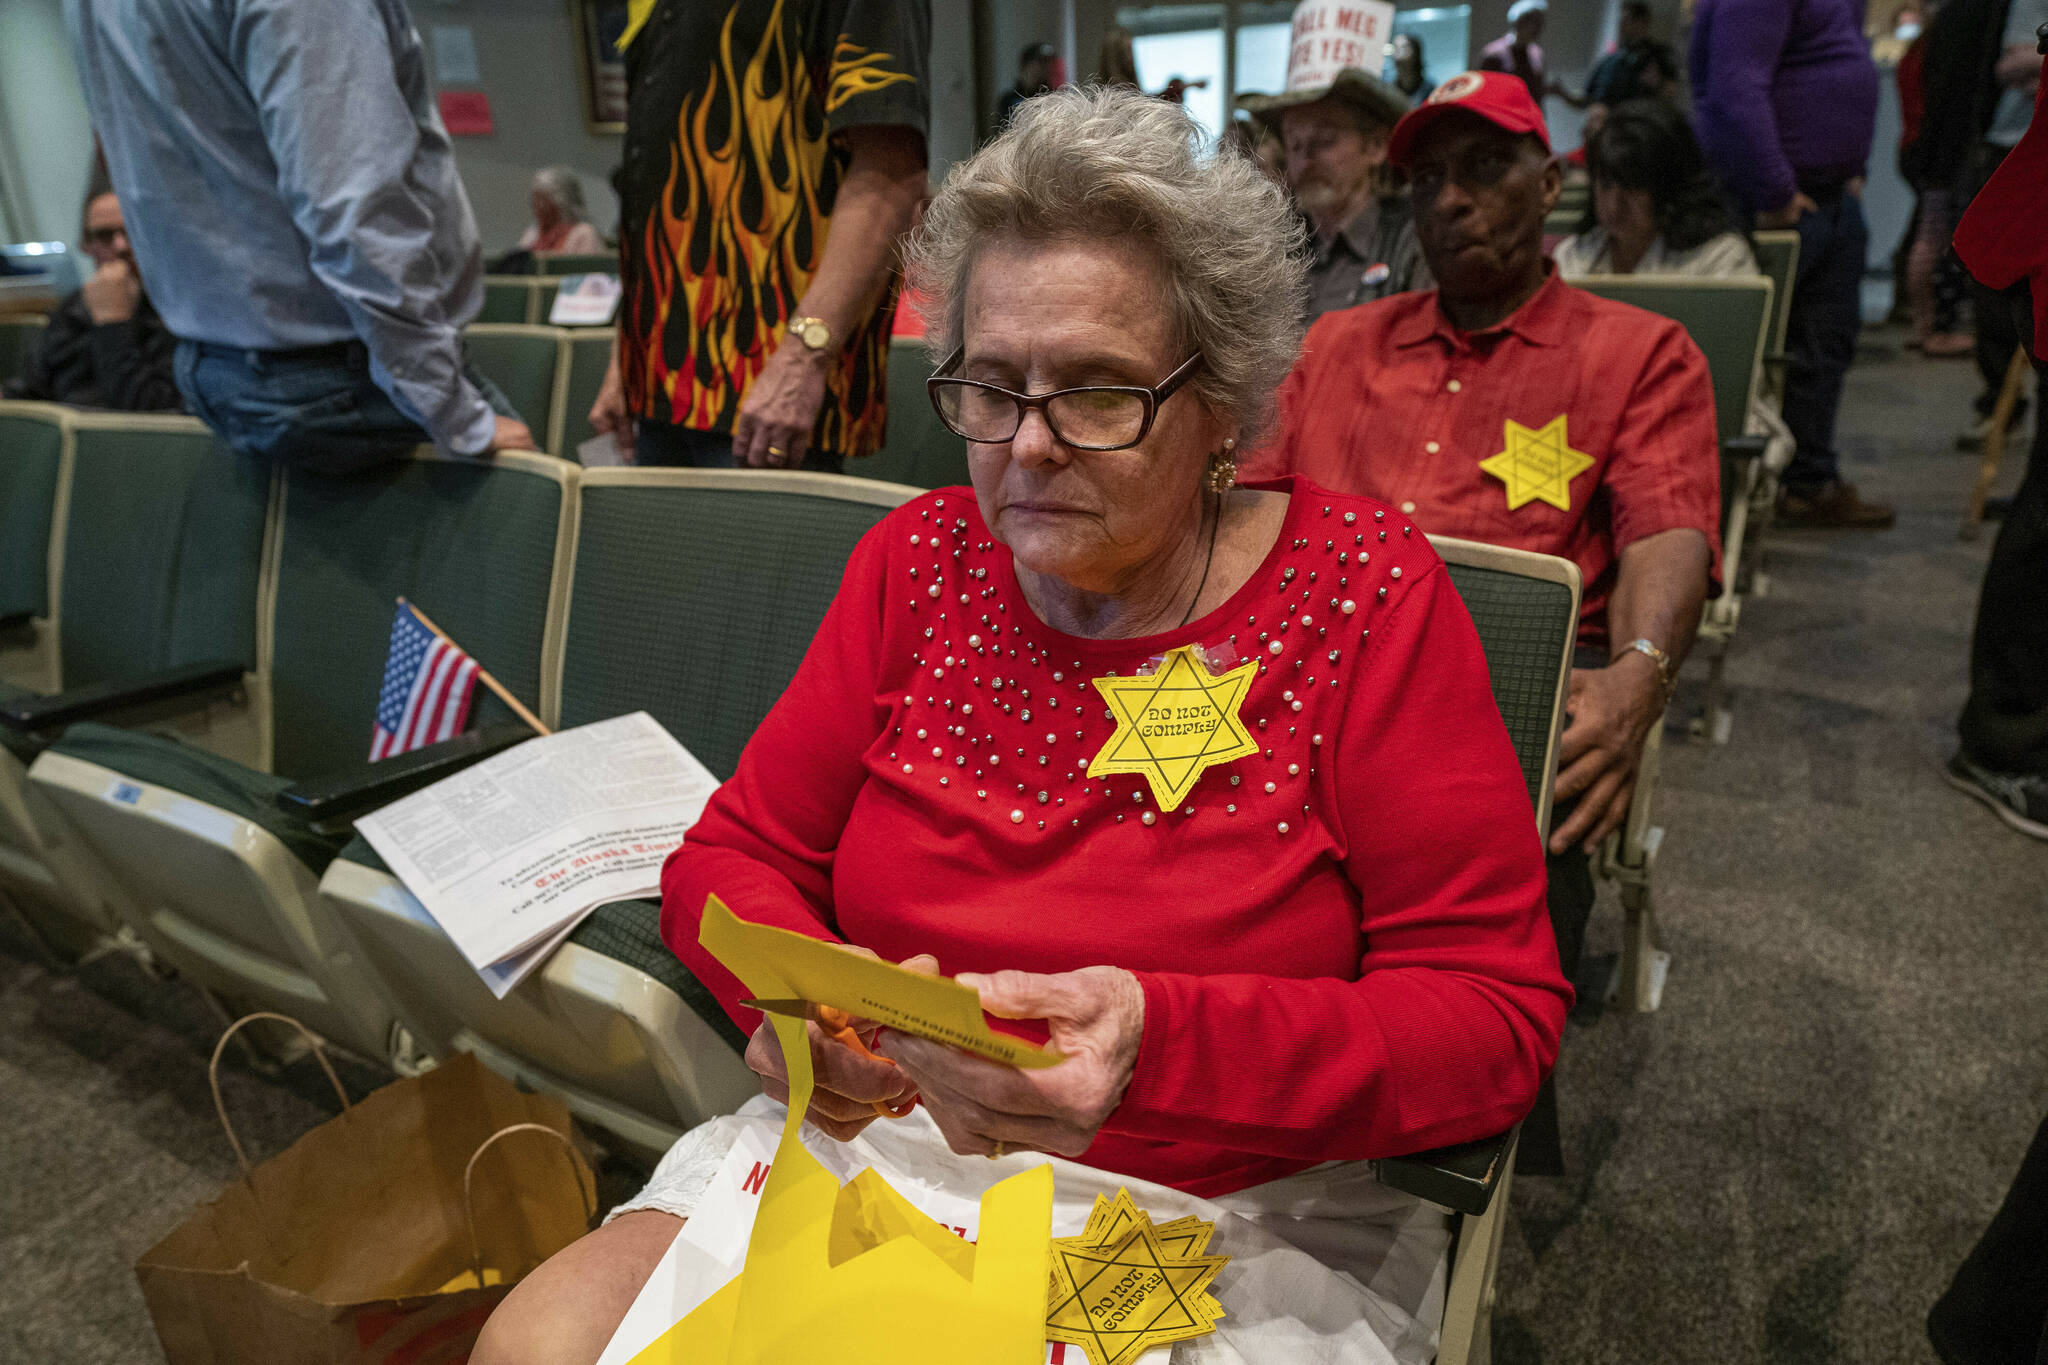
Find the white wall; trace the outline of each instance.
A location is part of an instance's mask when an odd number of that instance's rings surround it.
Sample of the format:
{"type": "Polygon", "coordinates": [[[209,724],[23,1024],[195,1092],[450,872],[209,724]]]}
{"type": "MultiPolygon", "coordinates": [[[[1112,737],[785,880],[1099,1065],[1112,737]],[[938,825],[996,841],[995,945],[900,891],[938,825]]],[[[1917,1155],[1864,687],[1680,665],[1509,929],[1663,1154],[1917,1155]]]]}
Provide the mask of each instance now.
{"type": "Polygon", "coordinates": [[[93,149],[89,122],[64,33],[61,0],[0,0],[0,174],[6,177],[9,234],[16,239],[77,242],[83,196],[90,178],[93,149]]]}
{"type": "Polygon", "coordinates": [[[431,52],[436,25],[464,25],[474,33],[481,83],[449,88],[480,89],[490,96],[496,132],[491,136],[455,138],[458,163],[475,210],[487,258],[512,247],[531,219],[528,197],[533,172],[544,165],[565,164],[579,173],[594,225],[604,234],[615,228],[618,207],[608,177],[622,159],[618,135],[591,132],[585,122],[577,68],[579,39],[568,0],[414,0],[414,18],[431,52]]]}

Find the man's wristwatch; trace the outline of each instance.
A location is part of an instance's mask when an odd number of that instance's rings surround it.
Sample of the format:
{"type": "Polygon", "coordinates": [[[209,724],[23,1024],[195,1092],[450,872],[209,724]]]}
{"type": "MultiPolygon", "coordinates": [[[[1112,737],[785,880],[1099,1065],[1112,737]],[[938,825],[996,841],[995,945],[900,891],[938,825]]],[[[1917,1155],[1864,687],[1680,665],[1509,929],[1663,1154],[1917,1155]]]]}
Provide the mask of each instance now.
{"type": "Polygon", "coordinates": [[[788,327],[788,334],[814,352],[826,352],[832,347],[832,331],[824,320],[814,317],[798,317],[791,320],[788,327]]]}
{"type": "Polygon", "coordinates": [[[1647,656],[1655,663],[1664,695],[1668,698],[1675,684],[1672,661],[1667,652],[1646,638],[1638,638],[1625,645],[1615,658],[1630,651],[1638,652],[1647,656]]]}

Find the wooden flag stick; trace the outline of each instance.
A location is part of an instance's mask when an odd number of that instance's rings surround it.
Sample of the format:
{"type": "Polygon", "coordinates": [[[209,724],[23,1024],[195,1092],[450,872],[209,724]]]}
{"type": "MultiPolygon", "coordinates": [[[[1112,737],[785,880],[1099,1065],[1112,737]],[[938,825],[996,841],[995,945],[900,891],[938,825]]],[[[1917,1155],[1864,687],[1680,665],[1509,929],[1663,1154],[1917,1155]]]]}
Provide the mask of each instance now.
{"type": "MultiPolygon", "coordinates": [[[[543,737],[553,732],[545,725],[486,669],[478,660],[477,675],[479,680],[502,701],[525,723],[543,737]]],[[[416,606],[402,596],[397,599],[400,605],[409,608],[422,625],[439,638],[457,648],[461,648],[416,606]]]]}

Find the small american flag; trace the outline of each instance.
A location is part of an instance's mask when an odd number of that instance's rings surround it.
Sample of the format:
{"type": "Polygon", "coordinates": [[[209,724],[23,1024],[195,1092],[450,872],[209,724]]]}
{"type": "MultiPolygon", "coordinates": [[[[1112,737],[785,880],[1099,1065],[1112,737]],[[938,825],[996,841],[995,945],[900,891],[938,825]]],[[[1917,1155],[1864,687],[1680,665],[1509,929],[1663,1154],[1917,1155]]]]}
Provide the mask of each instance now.
{"type": "Polygon", "coordinates": [[[478,675],[478,664],[459,648],[427,627],[407,603],[400,602],[393,625],[388,659],[376,715],[370,759],[376,761],[451,738],[461,731],[469,710],[478,675]]]}

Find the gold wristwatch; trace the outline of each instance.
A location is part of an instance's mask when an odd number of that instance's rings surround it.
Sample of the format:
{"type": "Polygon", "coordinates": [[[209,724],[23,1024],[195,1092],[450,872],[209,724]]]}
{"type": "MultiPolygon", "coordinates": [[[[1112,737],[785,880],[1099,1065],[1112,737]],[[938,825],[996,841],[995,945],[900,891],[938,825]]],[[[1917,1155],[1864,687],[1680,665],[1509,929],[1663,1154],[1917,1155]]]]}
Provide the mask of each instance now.
{"type": "Polygon", "coordinates": [[[816,317],[798,317],[791,320],[788,327],[789,335],[799,341],[810,350],[817,352],[826,352],[832,347],[832,331],[826,322],[816,317]]]}
{"type": "Polygon", "coordinates": [[[1667,652],[1646,638],[1637,638],[1626,645],[1621,652],[1635,651],[1646,655],[1655,663],[1663,692],[1667,699],[1675,684],[1671,659],[1667,652]]]}

